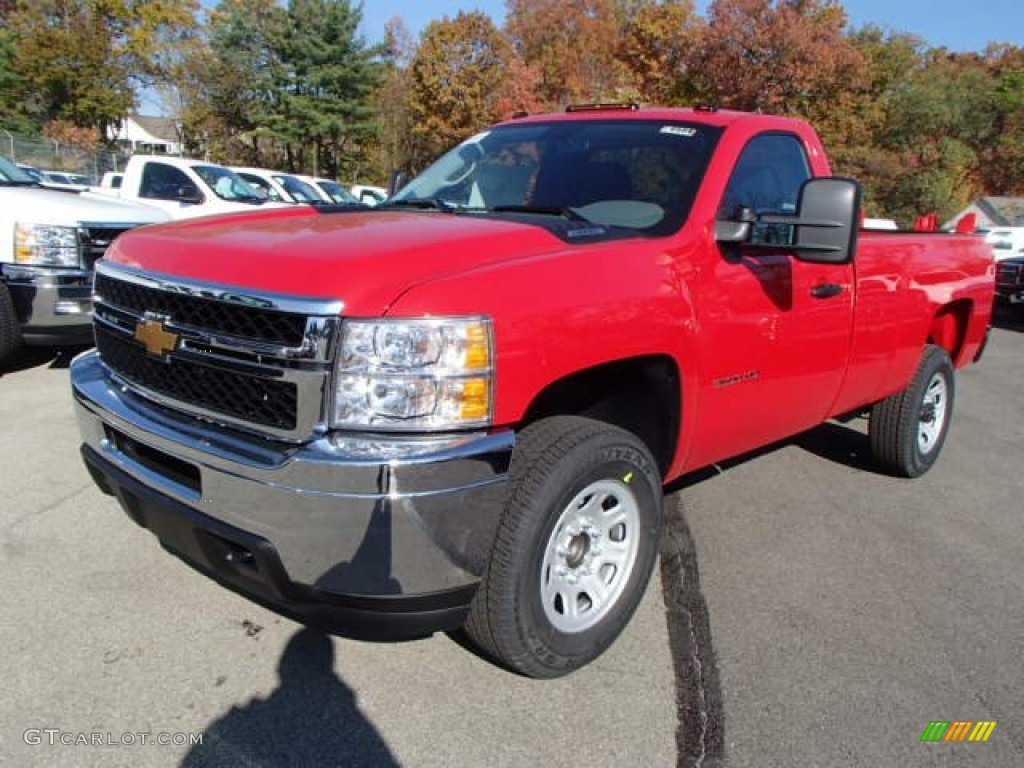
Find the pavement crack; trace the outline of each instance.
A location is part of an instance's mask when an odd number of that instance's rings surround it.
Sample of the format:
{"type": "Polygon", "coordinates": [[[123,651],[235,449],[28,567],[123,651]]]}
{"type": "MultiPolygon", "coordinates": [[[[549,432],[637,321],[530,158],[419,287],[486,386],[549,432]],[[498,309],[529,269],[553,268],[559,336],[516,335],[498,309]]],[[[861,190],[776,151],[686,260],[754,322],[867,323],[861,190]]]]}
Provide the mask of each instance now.
{"type": "Polygon", "coordinates": [[[12,521],[5,526],[8,531],[13,531],[23,523],[33,518],[47,514],[71,499],[77,496],[83,492],[93,487],[93,483],[90,481],[70,492],[38,509],[30,510],[12,521]]]}
{"type": "Polygon", "coordinates": [[[660,565],[667,626],[675,676],[677,721],[676,736],[678,768],[713,768],[722,764],[724,749],[724,724],[719,676],[712,645],[706,601],[700,591],[696,552],[680,501],[667,509],[666,531],[662,543],[660,565]]]}

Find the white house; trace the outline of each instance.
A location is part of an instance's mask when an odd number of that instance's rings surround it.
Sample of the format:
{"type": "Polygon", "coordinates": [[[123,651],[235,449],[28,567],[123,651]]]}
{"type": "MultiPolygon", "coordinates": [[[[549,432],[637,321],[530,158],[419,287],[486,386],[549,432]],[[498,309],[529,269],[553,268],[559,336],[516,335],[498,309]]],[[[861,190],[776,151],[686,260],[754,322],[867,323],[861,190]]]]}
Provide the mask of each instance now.
{"type": "Polygon", "coordinates": [[[137,152],[176,155],[181,155],[183,151],[180,122],[173,118],[146,116],[133,114],[122,120],[117,132],[111,131],[111,138],[129,149],[133,153],[137,152]]]}
{"type": "Polygon", "coordinates": [[[943,229],[953,229],[964,216],[973,213],[977,215],[977,228],[983,230],[992,230],[997,228],[1016,227],[1024,227],[1024,198],[1016,197],[989,196],[980,198],[956,215],[944,225],[943,229]]]}

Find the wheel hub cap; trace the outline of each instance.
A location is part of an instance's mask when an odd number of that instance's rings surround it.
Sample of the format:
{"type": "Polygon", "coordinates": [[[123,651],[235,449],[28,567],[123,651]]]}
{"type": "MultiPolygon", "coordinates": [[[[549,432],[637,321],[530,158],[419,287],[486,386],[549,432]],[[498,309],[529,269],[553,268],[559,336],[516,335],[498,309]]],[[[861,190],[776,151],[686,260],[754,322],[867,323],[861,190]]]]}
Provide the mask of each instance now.
{"type": "Polygon", "coordinates": [[[603,480],[592,483],[579,492],[559,515],[544,551],[540,577],[541,600],[546,617],[559,630],[566,633],[581,632],[593,626],[609,613],[624,590],[636,561],[639,542],[639,506],[632,489],[618,480],[603,480]]]}
{"type": "Polygon", "coordinates": [[[948,408],[948,390],[946,380],[940,373],[935,373],[925,390],[924,396],[919,413],[918,438],[918,448],[922,454],[928,454],[934,449],[943,432],[946,421],[948,408]]]}

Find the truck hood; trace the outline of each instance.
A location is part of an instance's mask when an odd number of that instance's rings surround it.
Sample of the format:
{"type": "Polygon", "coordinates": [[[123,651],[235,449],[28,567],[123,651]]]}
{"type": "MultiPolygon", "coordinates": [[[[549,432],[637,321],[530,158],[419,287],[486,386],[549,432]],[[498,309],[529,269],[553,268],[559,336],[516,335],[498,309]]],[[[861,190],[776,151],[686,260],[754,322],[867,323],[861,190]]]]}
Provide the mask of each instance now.
{"type": "Polygon", "coordinates": [[[428,280],[507,260],[541,255],[572,247],[542,227],[476,215],[410,211],[375,211],[319,212],[306,206],[258,214],[223,216],[154,226],[126,233],[108,251],[106,261],[164,275],[264,292],[342,301],[347,315],[374,316],[385,314],[389,305],[409,287],[428,280]]]}
{"type": "Polygon", "coordinates": [[[0,187],[0,201],[7,212],[12,213],[15,220],[34,223],[73,226],[81,223],[106,224],[145,224],[167,221],[170,217],[165,213],[150,206],[125,202],[101,195],[61,191],[36,187],[0,187]]]}

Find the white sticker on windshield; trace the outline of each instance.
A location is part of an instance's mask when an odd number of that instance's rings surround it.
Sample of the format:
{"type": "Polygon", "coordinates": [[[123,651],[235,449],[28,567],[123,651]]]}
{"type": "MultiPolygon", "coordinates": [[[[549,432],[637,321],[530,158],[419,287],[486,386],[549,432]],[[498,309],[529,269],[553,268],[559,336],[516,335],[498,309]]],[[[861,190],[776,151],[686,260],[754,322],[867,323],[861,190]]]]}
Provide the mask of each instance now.
{"type": "Polygon", "coordinates": [[[692,137],[696,135],[697,131],[695,128],[683,126],[667,125],[660,128],[660,133],[686,137],[692,137]]]}
{"type": "Polygon", "coordinates": [[[463,142],[464,144],[477,143],[481,141],[489,135],[490,131],[483,131],[469,138],[463,142]]]}

